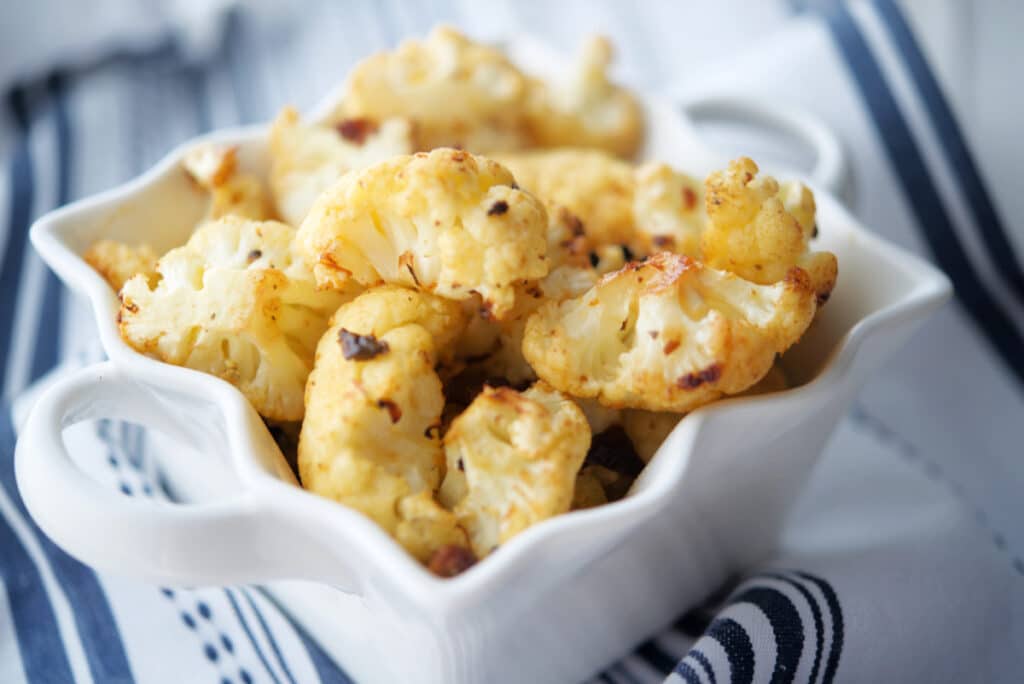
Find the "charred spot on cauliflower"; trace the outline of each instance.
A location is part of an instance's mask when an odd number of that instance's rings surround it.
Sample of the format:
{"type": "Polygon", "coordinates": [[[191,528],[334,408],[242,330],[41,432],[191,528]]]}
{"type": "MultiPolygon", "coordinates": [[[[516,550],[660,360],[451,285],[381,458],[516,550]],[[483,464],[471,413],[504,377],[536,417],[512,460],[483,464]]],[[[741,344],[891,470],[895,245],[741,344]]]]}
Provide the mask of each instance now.
{"type": "Polygon", "coordinates": [[[647,236],[656,251],[669,251],[697,258],[700,254],[701,240],[707,220],[703,199],[703,188],[697,180],[662,163],[649,163],[639,167],[634,174],[636,182],[633,209],[634,218],[638,231],[647,236]]]}
{"type": "Polygon", "coordinates": [[[213,374],[237,386],[263,417],[284,421],[300,420],[303,415],[303,390],[312,363],[315,344],[327,326],[327,318],[350,294],[317,290],[310,272],[291,251],[295,230],[282,223],[249,221],[232,215],[202,224],[184,246],[169,251],[157,263],[158,280],[139,274],[127,281],[120,293],[119,327],[122,337],[135,349],[163,361],[213,374]],[[258,250],[259,259],[250,258],[258,250]]]}
{"type": "Polygon", "coordinates": [[[596,36],[587,40],[571,72],[560,82],[548,84],[536,81],[532,82],[528,111],[530,127],[536,142],[543,147],[562,147],[573,146],[597,148],[625,158],[635,156],[643,137],[643,116],[639,104],[633,95],[610,80],[607,73],[613,58],[613,47],[606,37],[596,36]]]}
{"type": "Polygon", "coordinates": [[[570,399],[541,382],[523,393],[507,388],[486,388],[454,422],[443,440],[448,469],[440,494],[441,502],[453,511],[468,534],[472,550],[482,559],[498,546],[537,522],[568,511],[572,502],[576,479],[590,443],[590,431],[582,412],[570,399]]]}
{"type": "Polygon", "coordinates": [[[753,161],[745,157],[733,161],[726,170],[710,174],[705,184],[708,225],[702,240],[703,259],[710,266],[732,272],[749,281],[761,284],[771,284],[784,280],[794,266],[805,270],[819,303],[826,302],[837,280],[837,262],[835,256],[828,252],[809,252],[808,243],[815,228],[815,206],[812,191],[797,182],[782,187],[770,176],[757,176],[759,169],[753,161]]]}
{"type": "Polygon", "coordinates": [[[205,220],[214,220],[231,215],[256,220],[265,220],[273,218],[271,203],[263,184],[255,175],[242,171],[238,166],[237,147],[219,144],[208,143],[198,146],[187,153],[183,162],[184,169],[198,186],[210,194],[210,201],[205,220]]]}
{"type": "Polygon", "coordinates": [[[642,263],[631,263],[620,271],[603,277],[596,286],[579,297],[543,305],[527,322],[522,349],[526,359],[541,379],[574,396],[595,398],[608,407],[685,412],[725,394],[737,393],[756,383],[769,370],[776,355],[796,342],[812,321],[816,308],[815,294],[804,272],[794,267],[784,281],[768,286],[748,282],[733,274],[706,267],[685,256],[660,253],[642,263]]]}
{"type": "Polygon", "coordinates": [[[406,119],[395,117],[382,120],[379,124],[369,119],[351,119],[344,121],[335,128],[329,126],[303,124],[294,108],[286,108],[278,116],[270,131],[270,186],[278,212],[285,221],[295,226],[299,226],[318,196],[337,181],[344,173],[354,169],[361,169],[394,156],[407,154],[413,151],[411,126],[406,119]]]}
{"type": "Polygon", "coordinates": [[[83,255],[83,259],[104,278],[115,292],[120,291],[124,284],[135,275],[141,275],[153,286],[158,278],[157,267],[157,255],[149,245],[143,244],[135,246],[112,240],[101,240],[92,244],[83,255]]]}
{"type": "Polygon", "coordinates": [[[299,230],[297,248],[313,268],[318,284],[328,287],[344,287],[351,280],[370,286],[384,282],[404,285],[456,300],[468,300],[477,292],[491,315],[500,320],[514,305],[516,284],[545,277],[549,268],[545,259],[547,216],[542,204],[528,193],[513,187],[514,179],[507,169],[492,161],[459,150],[441,149],[432,152],[392,158],[363,170],[348,173],[318,198],[299,230]],[[499,201],[508,207],[501,214],[489,213],[499,201]]]}
{"type": "Polygon", "coordinates": [[[359,63],[351,73],[336,118],[365,117],[378,121],[396,116],[409,117],[414,123],[417,150],[429,150],[440,147],[455,146],[482,153],[526,147],[530,141],[525,112],[527,88],[526,78],[500,50],[473,41],[450,27],[435,28],[425,39],[404,41],[395,51],[375,54],[359,63]]]}
{"type": "Polygon", "coordinates": [[[368,291],[338,309],[317,347],[315,364],[306,387],[306,414],[300,437],[298,453],[300,480],[306,489],[355,509],[372,519],[422,562],[443,545],[467,543],[452,514],[440,507],[432,497],[444,474],[444,458],[438,433],[431,429],[439,423],[444,404],[441,381],[433,368],[449,356],[451,347],[465,325],[465,317],[458,303],[413,290],[387,286],[368,291]],[[341,331],[372,340],[373,354],[345,354],[341,331]]]}

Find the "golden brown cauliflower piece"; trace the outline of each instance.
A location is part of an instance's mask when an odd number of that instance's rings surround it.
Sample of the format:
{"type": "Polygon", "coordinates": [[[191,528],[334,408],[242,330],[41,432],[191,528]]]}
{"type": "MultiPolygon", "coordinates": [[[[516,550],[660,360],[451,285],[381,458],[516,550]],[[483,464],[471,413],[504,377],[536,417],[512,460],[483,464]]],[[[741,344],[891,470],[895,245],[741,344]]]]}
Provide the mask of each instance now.
{"type": "Polygon", "coordinates": [[[461,526],[467,531],[473,551],[482,559],[500,544],[536,523],[569,510],[577,476],[590,444],[590,431],[582,412],[571,400],[543,383],[538,383],[523,393],[507,388],[486,388],[454,422],[443,440],[448,469],[440,494],[441,503],[455,512],[461,526]]]}
{"type": "Polygon", "coordinates": [[[569,149],[541,150],[494,156],[498,161],[509,168],[521,186],[543,200],[551,214],[559,206],[565,207],[581,220],[583,229],[592,248],[608,245],[627,245],[635,251],[641,251],[646,245],[636,241],[636,229],[633,214],[635,180],[633,167],[601,150],[569,149]]]}
{"type": "Polygon", "coordinates": [[[528,319],[522,348],[524,356],[540,378],[573,396],[594,397],[608,407],[685,412],[725,394],[737,393],[756,383],[770,368],[775,357],[798,340],[809,325],[816,310],[815,295],[804,272],[795,267],[785,279],[771,286],[756,285],[732,274],[709,268],[685,256],[660,253],[642,263],[631,263],[618,272],[604,276],[595,287],[580,297],[546,304],[528,319]]]}
{"type": "Polygon", "coordinates": [[[655,250],[671,251],[696,258],[700,257],[701,239],[707,220],[704,204],[702,184],[695,179],[662,163],[649,163],[639,167],[635,173],[635,187],[633,215],[637,230],[647,237],[655,250]]]}
{"type": "Polygon", "coordinates": [[[275,121],[270,132],[270,186],[278,212],[285,221],[294,226],[299,226],[318,196],[337,181],[345,172],[366,167],[394,156],[412,153],[411,126],[405,118],[389,118],[378,123],[369,119],[347,119],[332,127],[302,123],[297,112],[291,108],[284,108],[275,121]]]}
{"type": "Polygon", "coordinates": [[[815,209],[813,194],[803,184],[795,183],[781,188],[775,179],[767,176],[757,177],[758,166],[746,157],[732,161],[727,170],[711,174],[706,181],[706,205],[709,222],[702,241],[703,259],[709,266],[729,271],[755,283],[770,284],[783,280],[795,265],[806,271],[820,304],[827,301],[837,278],[837,264],[835,256],[828,252],[809,252],[808,243],[815,229],[814,217],[815,209]]]}
{"type": "Polygon", "coordinates": [[[433,367],[446,359],[466,320],[459,304],[425,293],[388,285],[368,291],[340,308],[317,346],[316,362],[306,388],[306,415],[299,440],[298,461],[300,478],[304,488],[358,510],[376,522],[421,561],[442,545],[467,543],[454,518],[431,498],[445,471],[439,425],[444,402],[441,382],[433,367]]]}
{"type": "Polygon", "coordinates": [[[337,118],[366,117],[377,121],[396,116],[406,117],[414,121],[417,150],[429,150],[440,147],[460,147],[479,154],[527,147],[529,142],[525,111],[527,84],[525,77],[500,50],[472,41],[451,27],[443,26],[434,29],[424,40],[405,41],[394,51],[375,54],[359,63],[351,72],[337,118]]]}
{"type": "Polygon", "coordinates": [[[630,92],[610,82],[607,72],[613,58],[613,47],[606,37],[596,36],[587,40],[569,77],[564,82],[547,84],[533,81],[529,101],[529,122],[536,142],[543,147],[576,146],[602,149],[621,157],[629,158],[636,154],[642,141],[644,128],[643,113],[638,102],[630,92]]]}
{"type": "Polygon", "coordinates": [[[121,335],[129,345],[162,361],[210,373],[236,385],[262,416],[279,421],[301,420],[303,413],[303,391],[317,341],[326,328],[328,317],[350,294],[317,290],[310,272],[291,250],[295,230],[283,223],[250,221],[232,215],[202,224],[184,246],[171,250],[158,261],[158,281],[139,274],[125,283],[120,295],[122,303],[118,318],[121,335]]]}
{"type": "Polygon", "coordinates": [[[622,426],[633,445],[636,453],[645,463],[649,462],[660,446],[683,418],[682,414],[666,412],[655,412],[631,409],[622,412],[622,426]]]}
{"type": "Polygon", "coordinates": [[[125,282],[137,274],[143,275],[147,280],[152,281],[156,278],[157,255],[147,243],[135,246],[112,240],[101,240],[92,244],[83,255],[83,259],[104,278],[114,291],[120,291],[125,282]]]}
{"type": "Polygon", "coordinates": [[[256,176],[242,171],[238,168],[236,147],[212,143],[206,143],[193,149],[186,154],[183,163],[184,168],[197,185],[210,194],[210,203],[205,220],[214,220],[231,215],[257,220],[266,220],[274,217],[270,200],[262,183],[256,176]]]}
{"type": "Polygon", "coordinates": [[[544,277],[549,269],[545,260],[547,217],[542,203],[516,186],[511,172],[494,162],[459,150],[441,149],[428,153],[398,157],[346,175],[317,200],[298,232],[298,250],[313,268],[318,284],[329,287],[343,287],[352,280],[365,285],[395,283],[428,291],[449,299],[466,300],[478,292],[494,317],[501,319],[514,305],[516,284],[544,277]]]}

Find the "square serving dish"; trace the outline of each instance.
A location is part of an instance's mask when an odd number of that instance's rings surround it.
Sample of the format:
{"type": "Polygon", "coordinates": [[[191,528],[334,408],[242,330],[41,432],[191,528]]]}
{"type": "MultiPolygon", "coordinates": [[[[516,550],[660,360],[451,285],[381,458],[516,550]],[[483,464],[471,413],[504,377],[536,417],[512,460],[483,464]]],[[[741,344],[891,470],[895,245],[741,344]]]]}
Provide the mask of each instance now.
{"type": "MultiPolygon", "coordinates": [[[[97,238],[150,242],[159,252],[183,243],[205,208],[203,198],[180,167],[181,158],[197,143],[212,141],[237,145],[242,167],[266,173],[266,126],[216,132],[180,147],[138,180],[43,216],[32,228],[32,244],[69,287],[89,298],[109,361],[83,370],[47,390],[30,413],[17,448],[17,475],[23,498],[41,528],[72,555],[97,568],[171,585],[264,583],[358,682],[579,682],[614,661],[716,588],[725,578],[766,556],[772,549],[786,515],[832,431],[865,380],[951,292],[948,280],[931,266],[870,234],[832,197],[817,187],[819,237],[815,244],[839,256],[840,276],[832,298],[803,340],[784,357],[788,373],[800,386],[778,394],[721,401],[689,414],[668,437],[625,499],[598,508],[569,513],[530,528],[464,574],[446,581],[432,576],[366,517],[301,489],[254,409],[234,387],[214,377],[147,358],[127,346],[117,334],[115,293],[79,256],[97,238]],[[125,497],[105,489],[79,470],[66,451],[60,432],[72,422],[112,416],[154,427],[190,446],[160,462],[162,472],[188,503],[170,504],[125,497]]],[[[645,154],[701,175],[726,163],[701,146],[694,129],[677,108],[654,97],[646,97],[647,139],[645,154]]],[[[532,42],[511,44],[512,56],[535,72],[551,72],[557,61],[532,42]]]]}

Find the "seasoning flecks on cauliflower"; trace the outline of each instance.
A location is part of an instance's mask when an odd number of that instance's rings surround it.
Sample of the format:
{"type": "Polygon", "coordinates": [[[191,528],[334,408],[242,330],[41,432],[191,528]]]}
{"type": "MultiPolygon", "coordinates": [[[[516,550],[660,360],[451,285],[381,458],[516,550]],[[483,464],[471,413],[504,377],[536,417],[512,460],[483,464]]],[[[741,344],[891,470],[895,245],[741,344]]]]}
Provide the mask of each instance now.
{"type": "Polygon", "coordinates": [[[257,176],[241,171],[238,167],[236,147],[206,142],[189,151],[183,161],[184,168],[197,185],[209,193],[210,203],[205,220],[215,220],[230,215],[256,220],[265,220],[273,218],[271,203],[263,184],[257,176]]]}
{"type": "Polygon", "coordinates": [[[425,293],[386,285],[366,292],[339,309],[317,347],[315,364],[306,387],[306,415],[300,436],[298,458],[300,480],[305,488],[364,513],[423,561],[439,546],[464,541],[452,518],[430,500],[444,473],[444,459],[440,439],[440,420],[444,402],[441,382],[433,367],[447,356],[466,322],[460,304],[425,293]]]}
{"type": "Polygon", "coordinates": [[[743,278],[759,284],[771,284],[783,280],[794,266],[798,266],[806,272],[820,304],[826,302],[836,282],[837,264],[835,256],[828,252],[809,252],[807,243],[813,234],[815,209],[813,194],[799,182],[781,188],[775,179],[767,176],[757,177],[758,166],[746,157],[733,161],[726,170],[711,174],[706,181],[706,206],[709,222],[702,241],[703,260],[710,266],[732,272],[743,278]]]}
{"type": "Polygon", "coordinates": [[[775,357],[798,340],[814,317],[817,303],[806,274],[796,267],[776,285],[762,286],[705,266],[685,256],[660,253],[641,263],[631,263],[616,273],[604,276],[593,289],[577,298],[545,304],[528,319],[522,348],[525,358],[541,379],[574,396],[595,397],[607,407],[686,412],[721,395],[740,392],[758,381],[770,368],[775,357]]]}
{"type": "Polygon", "coordinates": [[[120,293],[121,307],[118,317],[121,335],[133,348],[163,361],[213,374],[237,386],[263,417],[283,421],[300,420],[303,415],[303,390],[313,359],[313,351],[331,313],[346,299],[343,293],[318,291],[307,268],[290,251],[295,230],[282,223],[249,221],[232,215],[202,224],[184,246],[169,251],[158,262],[159,281],[140,274],[126,282],[120,293]]]}
{"type": "Polygon", "coordinates": [[[524,148],[530,143],[525,111],[527,80],[500,50],[472,41],[451,27],[443,26],[434,29],[425,39],[405,41],[392,52],[378,53],[360,62],[351,72],[337,118],[366,117],[377,121],[396,116],[408,117],[414,122],[417,149],[425,151],[440,147],[460,147],[478,154],[524,148]]]}
{"type": "Polygon", "coordinates": [[[394,117],[378,122],[368,119],[346,119],[334,127],[303,124],[294,108],[286,108],[277,116],[270,133],[270,186],[279,214],[285,221],[294,226],[299,226],[318,196],[337,181],[345,172],[366,167],[394,156],[412,153],[413,149],[411,126],[406,119],[394,117]]]}
{"type": "Polygon", "coordinates": [[[119,291],[127,281],[137,274],[141,274],[150,282],[154,284],[157,277],[156,267],[158,258],[152,247],[146,244],[132,245],[112,240],[99,240],[91,245],[83,255],[83,259],[104,278],[114,291],[119,291]]]}
{"type": "Polygon", "coordinates": [[[633,209],[634,220],[638,231],[647,236],[655,250],[675,252],[699,259],[702,237],[707,219],[704,205],[702,184],[697,180],[662,163],[648,163],[637,168],[635,174],[636,182],[633,209]]]}
{"type": "Polygon", "coordinates": [[[473,551],[481,558],[515,535],[536,523],[569,510],[577,476],[590,444],[590,432],[585,417],[573,401],[541,382],[523,393],[507,388],[486,388],[454,422],[443,439],[448,471],[439,495],[443,504],[454,511],[462,527],[467,531],[473,551]]]}
{"type": "Polygon", "coordinates": [[[613,58],[613,50],[610,40],[601,36],[594,36],[587,40],[569,77],[558,83],[533,82],[529,102],[529,121],[536,143],[543,147],[573,146],[599,148],[625,158],[635,156],[642,141],[644,128],[643,114],[639,104],[631,93],[611,82],[607,73],[613,58]]]}
{"type": "Polygon", "coordinates": [[[560,205],[578,217],[591,248],[609,245],[627,245],[634,251],[641,251],[646,245],[637,242],[637,235],[633,212],[635,182],[633,169],[630,164],[599,150],[571,148],[567,149],[540,150],[494,156],[496,160],[509,168],[519,184],[542,200],[551,213],[560,205]]]}
{"type": "Polygon", "coordinates": [[[342,288],[350,279],[367,286],[385,282],[405,285],[456,300],[466,300],[478,292],[490,313],[499,320],[514,306],[516,285],[544,277],[549,269],[545,258],[547,218],[543,205],[531,195],[519,189],[509,171],[493,161],[454,149],[439,149],[432,152],[394,158],[345,175],[334,186],[321,195],[298,231],[298,249],[313,269],[319,285],[342,288]]]}

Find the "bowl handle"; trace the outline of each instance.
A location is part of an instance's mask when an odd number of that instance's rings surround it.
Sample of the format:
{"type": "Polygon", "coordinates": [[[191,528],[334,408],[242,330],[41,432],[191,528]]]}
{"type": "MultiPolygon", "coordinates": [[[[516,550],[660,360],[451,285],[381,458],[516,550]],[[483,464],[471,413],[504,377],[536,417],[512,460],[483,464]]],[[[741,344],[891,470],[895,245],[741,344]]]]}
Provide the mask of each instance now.
{"type": "Polygon", "coordinates": [[[747,96],[715,94],[687,97],[682,107],[691,120],[706,119],[726,119],[783,131],[806,144],[815,154],[814,165],[806,175],[818,186],[849,203],[852,199],[847,159],[842,145],[837,135],[821,120],[811,113],[796,107],[778,104],[765,99],[755,99],[747,96]]]}
{"type": "Polygon", "coordinates": [[[183,504],[125,496],[96,482],[75,464],[63,443],[62,430],[72,424],[91,418],[116,416],[176,435],[189,434],[183,425],[175,425],[167,410],[151,392],[128,377],[109,361],[82,369],[49,387],[29,413],[16,448],[16,478],[22,498],[40,528],[71,555],[99,569],[170,585],[219,585],[261,582],[276,578],[317,579],[349,592],[356,590],[353,575],[331,560],[310,557],[318,553],[300,540],[304,537],[293,522],[273,512],[254,491],[243,489],[221,501],[183,504]],[[324,569],[326,561],[331,577],[311,576],[311,569],[324,569]]]}

